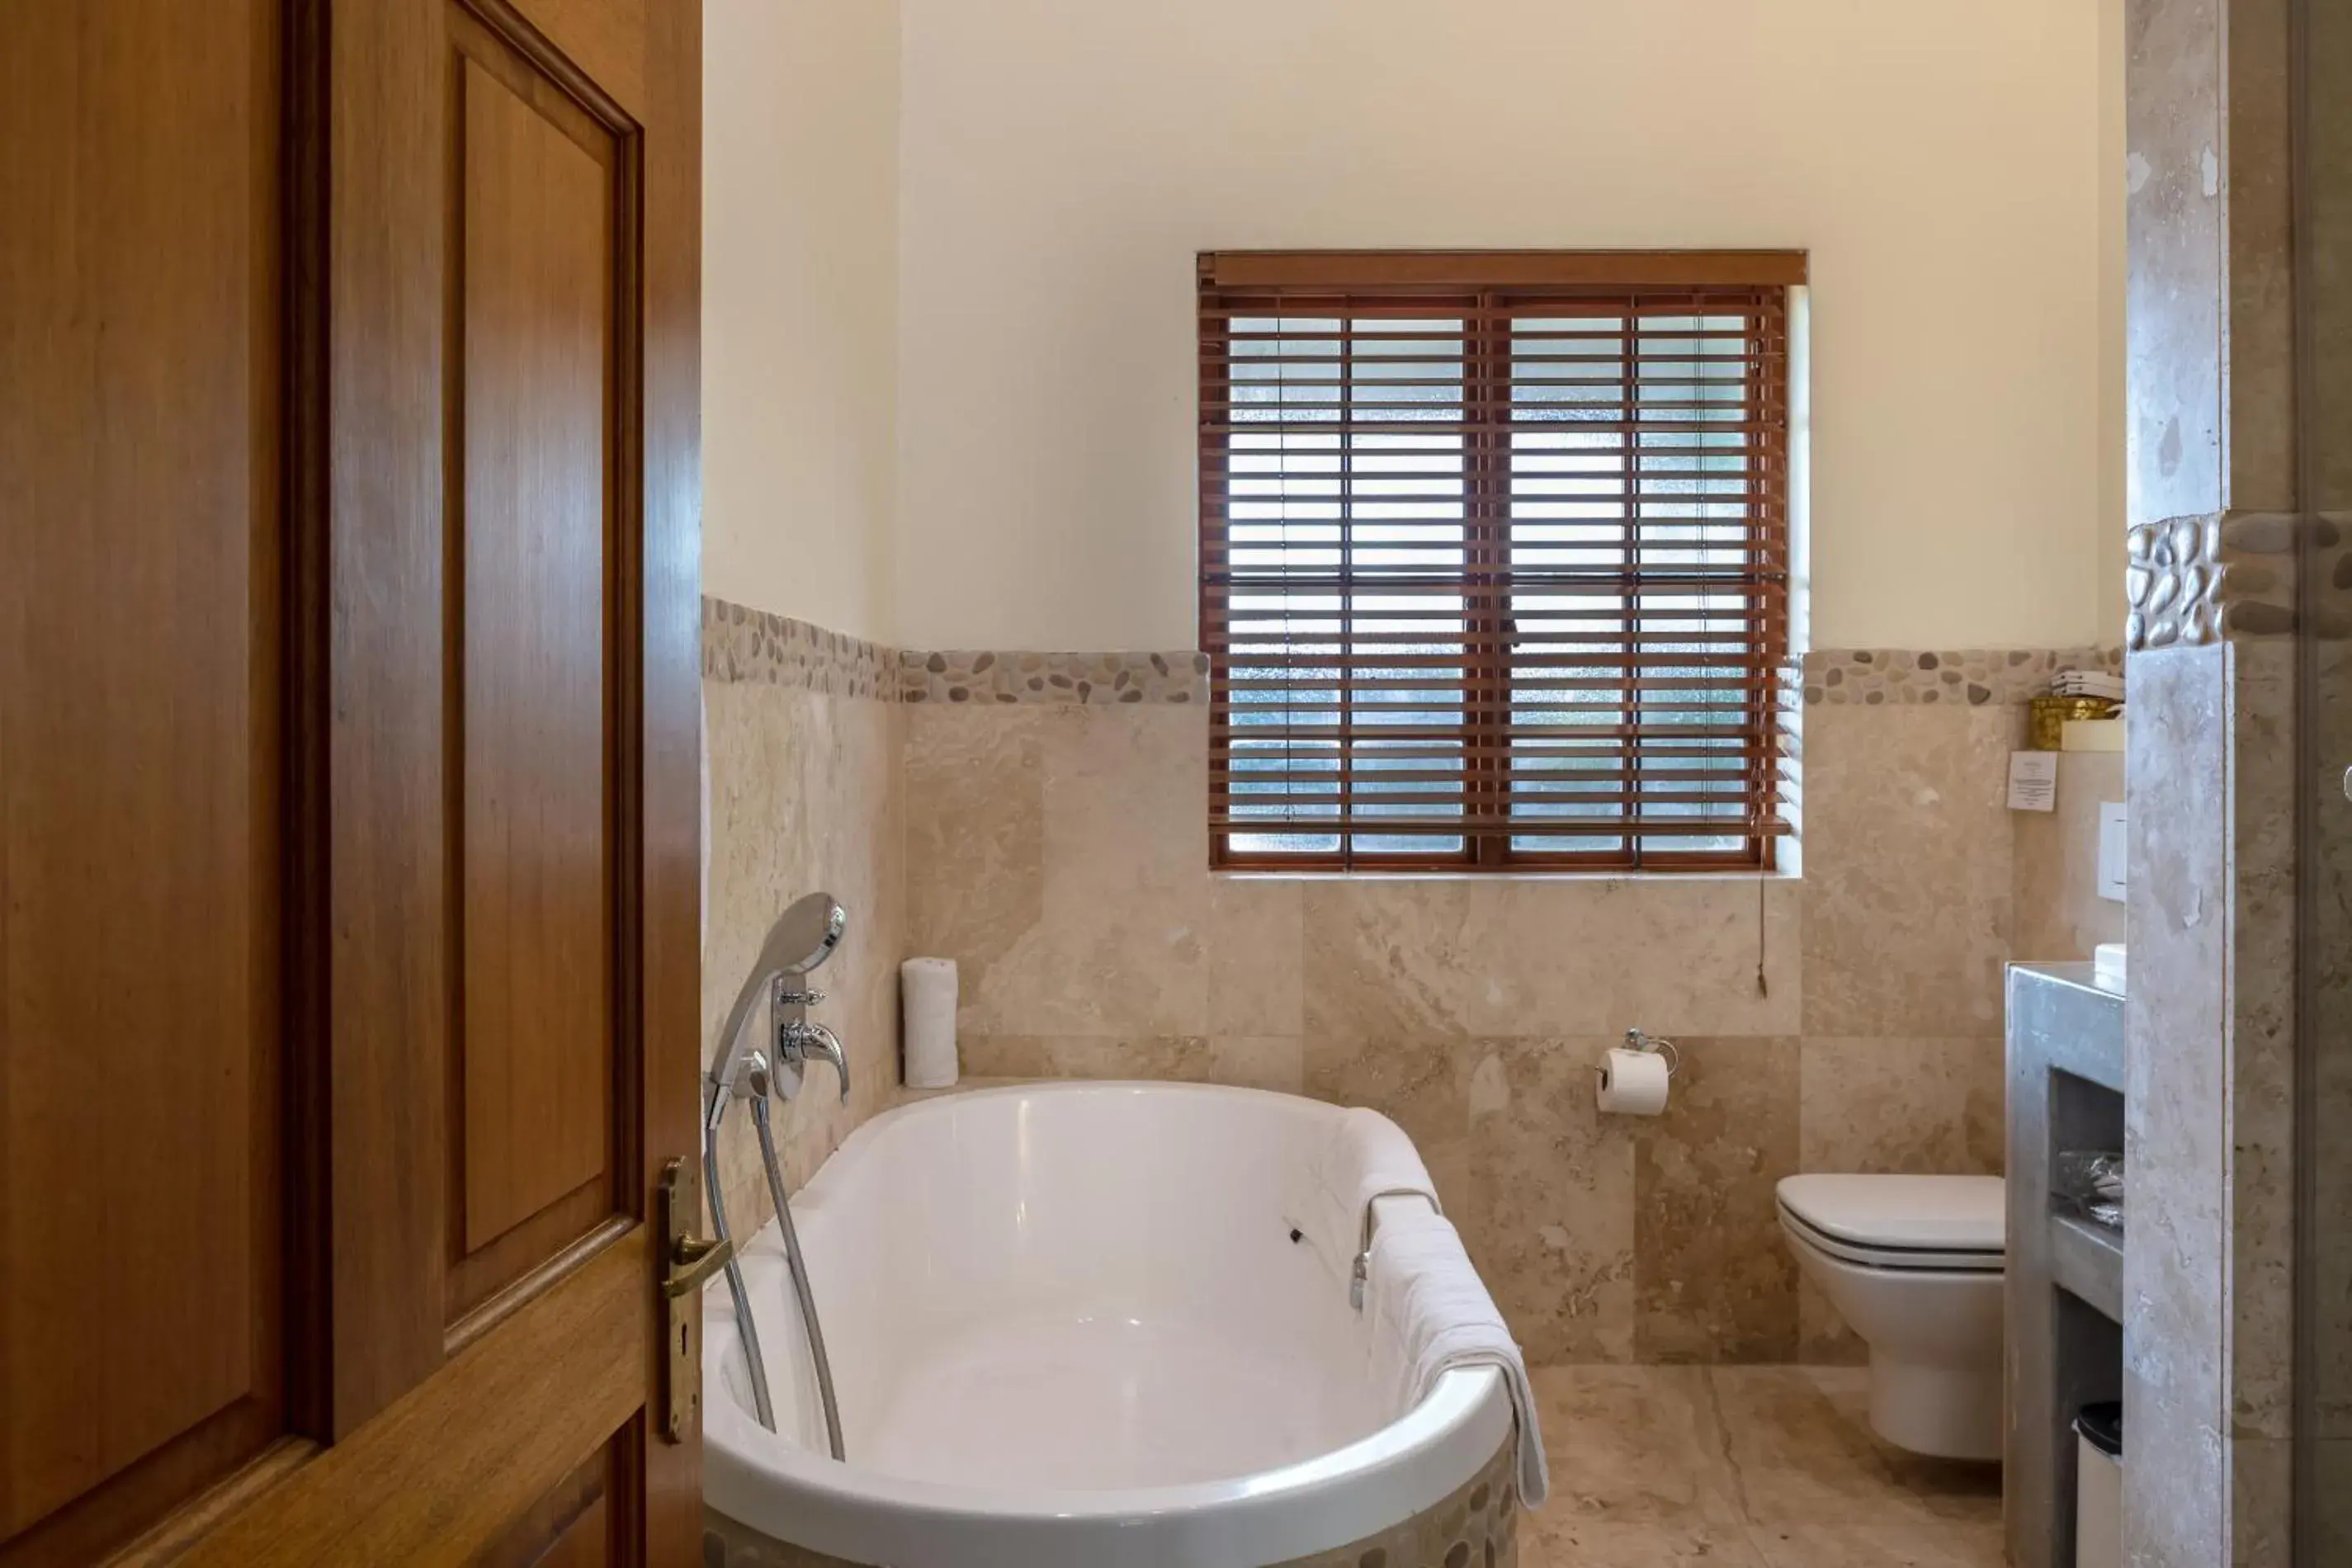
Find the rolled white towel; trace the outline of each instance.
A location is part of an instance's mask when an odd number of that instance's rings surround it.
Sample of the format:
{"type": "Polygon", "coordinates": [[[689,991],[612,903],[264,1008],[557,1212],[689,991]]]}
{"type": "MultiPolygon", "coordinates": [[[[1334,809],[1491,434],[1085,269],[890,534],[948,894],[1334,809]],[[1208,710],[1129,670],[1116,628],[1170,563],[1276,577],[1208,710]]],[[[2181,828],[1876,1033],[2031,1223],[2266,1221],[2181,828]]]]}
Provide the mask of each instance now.
{"type": "Polygon", "coordinates": [[[1370,1377],[1401,1415],[1426,1399],[1444,1373],[1458,1367],[1494,1366],[1501,1373],[1513,1403],[1517,1425],[1517,1468],[1519,1494],[1528,1507],[1538,1507],[1548,1496],[1549,1476],[1535,1401],[1522,1353],[1472,1264],[1451,1221],[1413,1205],[1387,1205],[1371,1244],[1366,1306],[1370,1377]]]}
{"type": "Polygon", "coordinates": [[[955,1086],[960,1074],[956,1034],[959,979],[954,960],[914,957],[900,965],[904,1039],[904,1082],[912,1089],[941,1089],[955,1086]]]}

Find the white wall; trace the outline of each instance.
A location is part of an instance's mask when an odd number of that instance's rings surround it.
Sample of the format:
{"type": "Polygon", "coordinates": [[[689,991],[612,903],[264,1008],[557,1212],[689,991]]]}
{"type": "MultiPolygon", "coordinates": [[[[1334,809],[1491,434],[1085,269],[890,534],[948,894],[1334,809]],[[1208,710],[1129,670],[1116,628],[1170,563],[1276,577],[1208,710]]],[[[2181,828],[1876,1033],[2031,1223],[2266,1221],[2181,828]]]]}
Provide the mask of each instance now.
{"type": "Polygon", "coordinates": [[[2115,622],[2120,557],[2119,261],[2104,214],[2120,197],[2101,162],[2120,72],[2102,68],[2102,0],[1981,0],[1964,7],[1843,0],[903,0],[898,599],[901,640],[924,647],[1171,648],[1193,644],[1193,253],[1251,247],[1808,247],[1813,255],[1813,640],[1820,645],[2044,645],[2088,641],[2115,622]]]}
{"type": "Polygon", "coordinates": [[[896,432],[895,361],[898,223],[898,16],[891,0],[707,0],[704,16],[705,108],[703,285],[704,585],[706,593],[876,639],[894,635],[892,524],[896,432]]]}

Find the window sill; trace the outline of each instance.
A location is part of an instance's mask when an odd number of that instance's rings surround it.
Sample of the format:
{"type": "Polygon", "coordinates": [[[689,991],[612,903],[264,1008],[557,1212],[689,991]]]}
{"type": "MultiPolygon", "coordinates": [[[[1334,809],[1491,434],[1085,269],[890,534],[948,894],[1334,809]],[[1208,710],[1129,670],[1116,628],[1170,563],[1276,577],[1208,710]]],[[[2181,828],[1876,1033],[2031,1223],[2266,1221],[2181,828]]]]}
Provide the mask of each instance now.
{"type": "Polygon", "coordinates": [[[1217,868],[1210,870],[1213,880],[1231,881],[1494,884],[1497,883],[1637,883],[1651,884],[1801,882],[1801,868],[1777,868],[1768,871],[1721,869],[1679,872],[1640,871],[1624,869],[1494,871],[1404,870],[1393,871],[1217,868]]]}

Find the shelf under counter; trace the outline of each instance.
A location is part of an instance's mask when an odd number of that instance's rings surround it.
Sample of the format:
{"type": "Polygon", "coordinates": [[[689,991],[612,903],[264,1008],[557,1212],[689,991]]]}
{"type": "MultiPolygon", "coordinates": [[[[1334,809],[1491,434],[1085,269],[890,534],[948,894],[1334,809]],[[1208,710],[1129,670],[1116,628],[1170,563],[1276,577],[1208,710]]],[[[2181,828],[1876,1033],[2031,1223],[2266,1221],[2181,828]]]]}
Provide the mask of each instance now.
{"type": "Polygon", "coordinates": [[[2050,1214],[2050,1258],[2052,1283],[2080,1300],[2119,1326],[2122,1321],[2122,1278],[2123,1241],[2122,1233],[2080,1215],[2061,1210],[2050,1214]]]}
{"type": "Polygon", "coordinates": [[[2008,1249],[2005,1262],[2007,1394],[2011,1416],[2004,1457],[2008,1552],[2016,1568],[2064,1568],[2073,1563],[2076,1449],[2070,1425],[2083,1405],[2119,1396],[2122,1376],[2123,1234],[2091,1221],[2053,1193],[2060,1152],[2123,1148],[2126,1071],[2123,995],[2098,983],[2093,963],[2013,963],[2006,975],[2006,1033],[2008,1249]]]}

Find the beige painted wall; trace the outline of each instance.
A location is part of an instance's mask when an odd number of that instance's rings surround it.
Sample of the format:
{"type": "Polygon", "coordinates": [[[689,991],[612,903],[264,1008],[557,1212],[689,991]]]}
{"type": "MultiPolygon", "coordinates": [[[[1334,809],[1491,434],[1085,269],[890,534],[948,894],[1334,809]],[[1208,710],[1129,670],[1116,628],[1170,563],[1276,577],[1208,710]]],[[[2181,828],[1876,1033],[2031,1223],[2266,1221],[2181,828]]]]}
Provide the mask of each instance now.
{"type": "Polygon", "coordinates": [[[705,12],[704,282],[703,287],[704,588],[713,595],[868,637],[891,637],[898,201],[898,29],[897,5],[879,0],[708,0],[705,12]]]}
{"type": "Polygon", "coordinates": [[[2115,0],[1987,0],[1966,10],[1837,1],[1291,0],[1199,0],[1181,7],[1061,0],[903,0],[898,638],[918,647],[1175,648],[1193,643],[1192,262],[1200,247],[1309,246],[1806,246],[1813,252],[1813,641],[1822,646],[2053,646],[2113,636],[2122,487],[2117,181],[2102,177],[2116,144],[2115,0]]]}

